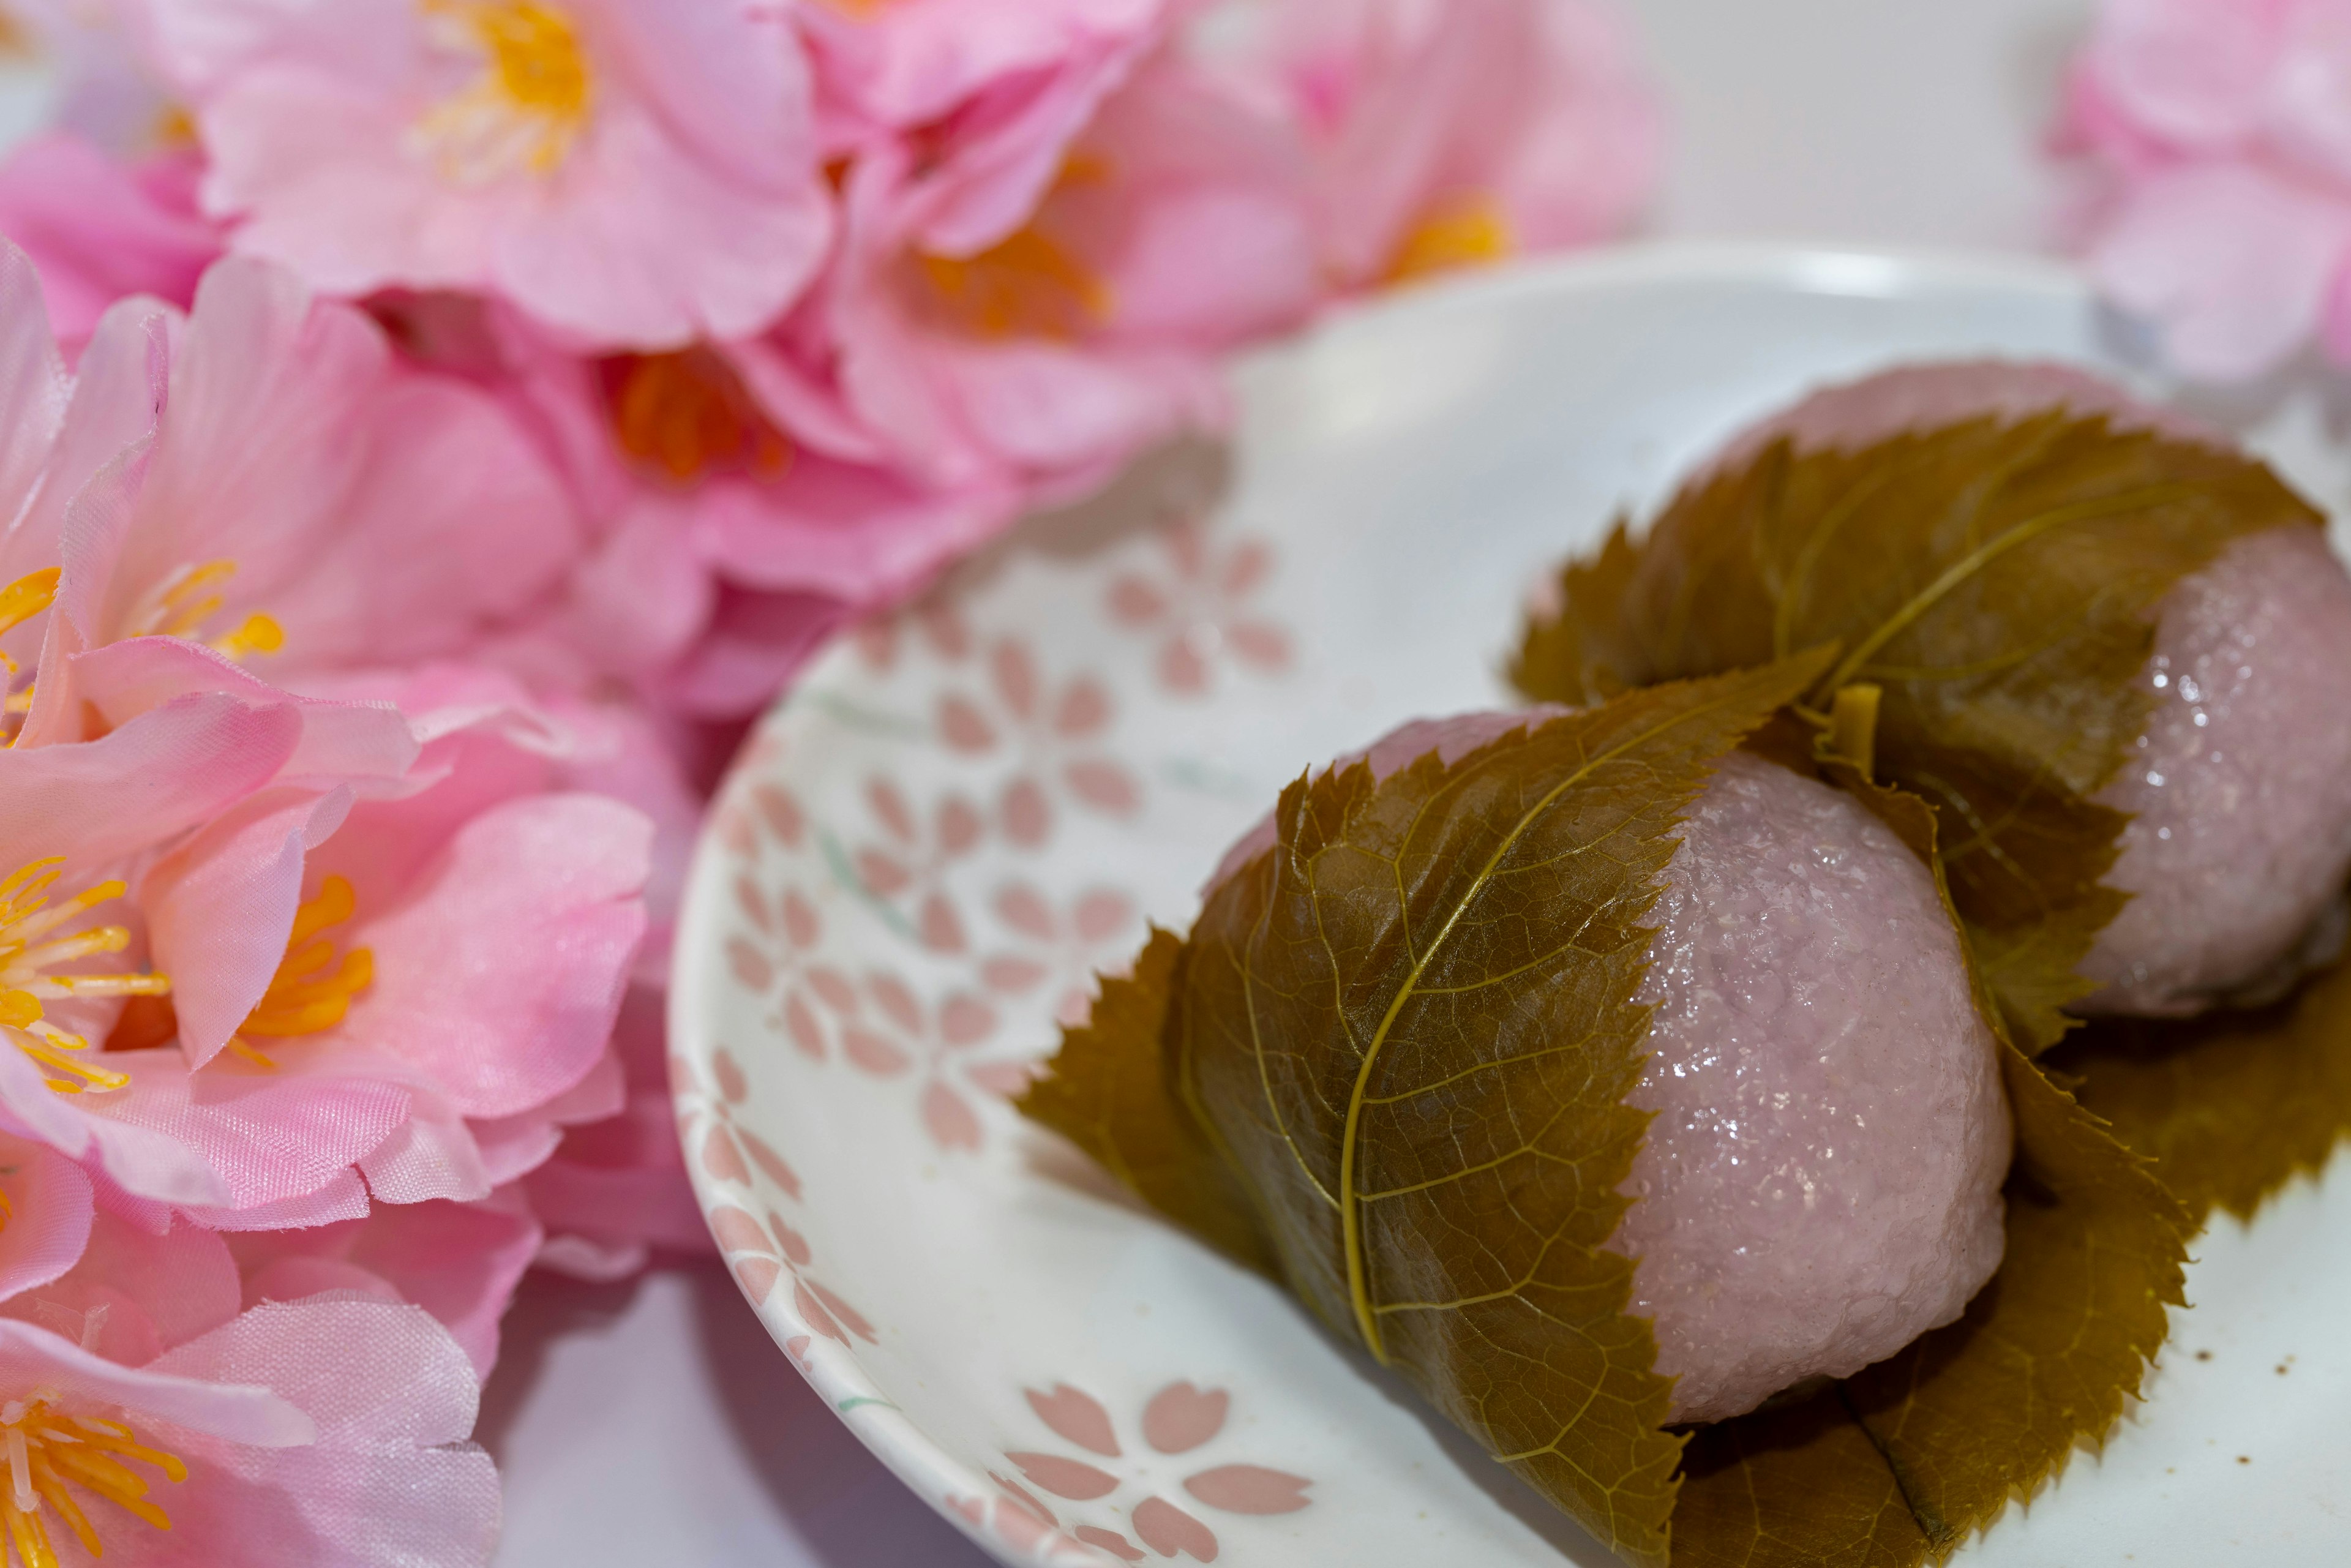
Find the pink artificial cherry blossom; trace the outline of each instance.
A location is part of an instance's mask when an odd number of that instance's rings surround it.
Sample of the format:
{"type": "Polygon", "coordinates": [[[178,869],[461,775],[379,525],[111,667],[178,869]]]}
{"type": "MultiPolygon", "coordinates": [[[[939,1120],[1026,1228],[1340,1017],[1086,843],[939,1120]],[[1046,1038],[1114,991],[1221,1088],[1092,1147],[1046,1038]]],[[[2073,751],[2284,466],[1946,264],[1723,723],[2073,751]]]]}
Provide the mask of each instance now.
{"type": "Polygon", "coordinates": [[[476,1376],[486,1379],[498,1355],[499,1322],[526,1269],[539,1252],[542,1229],[518,1192],[509,1187],[476,1203],[377,1204],[364,1218],[305,1228],[237,1232],[226,1238],[242,1275],[243,1304],[298,1301],[334,1291],[423,1307],[449,1331],[468,1356],[476,1376]]]}
{"type": "Polygon", "coordinates": [[[477,1379],[456,1341],[422,1308],[342,1294],[239,1311],[238,1270],[219,1237],[183,1224],[152,1235],[102,1212],[80,1261],[61,1278],[0,1301],[0,1430],[9,1437],[0,1461],[0,1518],[22,1553],[28,1540],[77,1562],[77,1547],[107,1562],[183,1568],[230,1563],[301,1568],[394,1568],[424,1561],[455,1568],[486,1563],[496,1533],[500,1499],[493,1463],[469,1438],[478,1402],[477,1379]]]}
{"type": "Polygon", "coordinates": [[[779,7],[671,5],[650,0],[352,0],[324,13],[208,0],[143,0],[155,70],[188,106],[209,163],[202,191],[206,210],[230,222],[235,248],[287,263],[319,289],[352,297],[395,286],[492,293],[592,344],[658,348],[758,331],[786,308],[820,260],[831,228],[800,45],[779,7]]]}
{"type": "Polygon", "coordinates": [[[1626,26],[1605,0],[1280,0],[1250,7],[1257,38],[1225,62],[1296,120],[1312,151],[1317,237],[1324,263],[1343,287],[1361,287],[1498,257],[1593,243],[1621,230],[1650,193],[1658,168],[1662,115],[1626,26]]]}
{"type": "Polygon", "coordinates": [[[1183,61],[1163,53],[1145,63],[1083,123],[1032,128],[1056,176],[1032,207],[989,203],[984,225],[960,204],[955,124],[941,145],[904,137],[862,150],[846,179],[841,249],[810,308],[835,354],[830,382],[861,427],[888,443],[901,462],[942,486],[1014,478],[1036,498],[1062,498],[1098,485],[1137,449],[1183,430],[1220,424],[1227,412],[1218,357],[1228,349],[1301,320],[1320,296],[1301,162],[1287,129],[1183,61]]]}
{"type": "Polygon", "coordinates": [[[522,432],[486,396],[457,381],[398,367],[380,329],[351,308],[314,300],[288,274],[248,260],[229,259],[206,274],[189,316],[129,300],[110,310],[92,339],[60,444],[75,440],[93,383],[126,386],[89,416],[93,445],[122,451],[124,419],[108,411],[142,391],[152,440],[78,498],[52,547],[64,566],[41,694],[22,739],[35,745],[77,724],[74,657],[127,638],[167,636],[204,641],[232,659],[251,660],[279,682],[316,670],[422,659],[456,652],[547,592],[576,548],[577,524],[567,496],[522,432]]]}
{"type": "Polygon", "coordinates": [[[2189,374],[2230,381],[2264,374],[2315,340],[2337,361],[2351,361],[2351,7],[2337,0],[2109,0],[2072,69],[2053,145],[2091,176],[2077,235],[2096,278],[2116,301],[2158,322],[2170,359],[2189,374]]]}
{"type": "Polygon", "coordinates": [[[837,151],[852,151],[891,137],[918,137],[930,144],[924,178],[953,186],[952,193],[930,212],[922,237],[925,246],[949,255],[988,244],[1031,212],[1060,171],[1061,148],[1160,41],[1180,9],[1165,0],[822,0],[798,14],[816,61],[827,140],[837,151]]]}
{"type": "Polygon", "coordinates": [[[183,308],[192,304],[199,277],[225,247],[223,234],[195,205],[195,185],[202,164],[184,148],[128,162],[62,130],[19,143],[0,164],[0,233],[29,254],[38,272],[50,321],[61,342],[78,351],[109,306],[128,296],[147,295],[183,308]]]}

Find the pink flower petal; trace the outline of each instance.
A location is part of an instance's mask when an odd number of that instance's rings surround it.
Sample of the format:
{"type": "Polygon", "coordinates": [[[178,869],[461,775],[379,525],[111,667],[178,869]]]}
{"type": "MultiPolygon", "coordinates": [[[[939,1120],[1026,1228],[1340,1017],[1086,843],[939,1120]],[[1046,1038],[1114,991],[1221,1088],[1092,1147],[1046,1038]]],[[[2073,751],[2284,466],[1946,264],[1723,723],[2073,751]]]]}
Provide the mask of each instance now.
{"type": "Polygon", "coordinates": [[[1119,1486],[1118,1478],[1095,1467],[1061,1456],[1039,1452],[1008,1452],[1006,1457],[1018,1466],[1029,1481],[1051,1494],[1072,1500],[1089,1500],[1107,1495],[1119,1486]]]}
{"type": "Polygon", "coordinates": [[[789,848],[798,848],[802,841],[805,830],[805,817],[795,798],[789,789],[775,784],[762,784],[752,790],[752,800],[765,823],[778,840],[789,848]]]}
{"type": "Polygon", "coordinates": [[[969,699],[960,695],[949,695],[941,699],[938,723],[941,736],[952,749],[968,753],[984,753],[994,746],[996,739],[994,731],[969,699]]]}
{"type": "Polygon", "coordinates": [[[1024,775],[1014,779],[1006,789],[998,805],[1005,837],[1018,847],[1035,848],[1043,844],[1050,833],[1051,810],[1042,789],[1033,779],[1024,775]]]}
{"type": "Polygon", "coordinates": [[[747,1095],[747,1083],[741,1068],[731,1052],[722,1046],[713,1053],[712,1062],[714,1077],[724,1100],[730,1105],[740,1105],[747,1095]]]}
{"type": "Polygon", "coordinates": [[[802,1318],[814,1332],[844,1346],[850,1343],[848,1334],[810,1291],[805,1283],[796,1281],[794,1291],[795,1307],[802,1318]]]}
{"type": "Polygon", "coordinates": [[[1159,1390],[1147,1404],[1142,1419],[1145,1439],[1159,1452],[1170,1454],[1186,1452],[1210,1440],[1222,1430],[1229,1406],[1229,1395],[1224,1390],[1203,1391],[1188,1382],[1178,1382],[1159,1390]]]}
{"type": "Polygon", "coordinates": [[[748,1186],[750,1174],[726,1127],[713,1124],[703,1145],[702,1161],[705,1171],[713,1180],[748,1186]]]}
{"type": "Polygon", "coordinates": [[[1077,1540],[1109,1552],[1130,1563],[1143,1561],[1144,1553],[1121,1534],[1094,1526],[1080,1525],[1072,1532],[1077,1540]]]}
{"type": "Polygon", "coordinates": [[[708,1222],[713,1234],[723,1249],[771,1254],[775,1248],[754,1217],[737,1207],[722,1204],[709,1210],[708,1222]]]}
{"type": "Polygon", "coordinates": [[[1202,1563],[1216,1562],[1219,1547],[1213,1531],[1194,1516],[1154,1495],[1136,1506],[1132,1516],[1134,1528],[1144,1542],[1163,1557],[1173,1557],[1181,1552],[1202,1563]]]}
{"type": "Polygon", "coordinates": [[[959,953],[967,949],[967,938],[963,924],[953,904],[944,894],[933,893],[924,900],[919,913],[917,929],[924,945],[935,952],[959,953]]]}
{"type": "Polygon", "coordinates": [[[1132,814],[1140,805],[1141,789],[1130,773],[1120,764],[1104,759],[1090,759],[1071,763],[1064,770],[1065,779],[1080,799],[1096,809],[1117,815],[1132,814]]]}
{"type": "Polygon", "coordinates": [[[773,1183],[796,1200],[800,1197],[801,1186],[796,1172],[769,1145],[755,1134],[738,1128],[737,1135],[751,1159],[773,1183]]]}
{"type": "MultiPolygon", "coordinates": [[[[765,1303],[783,1272],[782,1266],[771,1258],[753,1256],[738,1260],[734,1266],[734,1272],[747,1300],[755,1306],[765,1303]]],[[[814,1318],[810,1319],[812,1327],[820,1327],[814,1318]]]]}
{"type": "Polygon", "coordinates": [[[910,1057],[896,1045],[885,1038],[865,1029],[852,1026],[842,1030],[843,1049],[852,1063],[867,1073],[879,1077],[891,1077],[904,1071],[912,1062],[910,1057]]]}
{"type": "Polygon", "coordinates": [[[974,1151],[980,1147],[984,1133],[975,1113],[961,1097],[935,1081],[925,1087],[920,1106],[925,1124],[934,1142],[943,1150],[974,1151]]]}
{"type": "Polygon", "coordinates": [[[958,992],[949,997],[943,1005],[940,1013],[941,1038],[950,1047],[967,1047],[987,1039],[998,1027],[998,1018],[994,1009],[982,999],[967,993],[958,992]]]}
{"type": "Polygon", "coordinates": [[[1024,1390],[1029,1406],[1052,1431],[1065,1440],[1101,1456],[1115,1458],[1122,1453],[1109,1415],[1101,1404],[1082,1390],[1066,1384],[1057,1384],[1050,1393],[1024,1390]]]}
{"type": "Polygon", "coordinates": [[[1280,1514],[1305,1509],[1311,1500],[1301,1494],[1312,1483],[1304,1478],[1253,1465],[1229,1465],[1210,1469],[1186,1479],[1186,1490],[1201,1501],[1227,1511],[1253,1515],[1280,1514]]]}
{"type": "Polygon", "coordinates": [[[1081,895],[1075,914],[1074,924],[1079,936],[1088,943],[1099,943],[1115,935],[1134,918],[1134,904],[1127,895],[1115,890],[1095,889],[1081,895]]]}
{"type": "Polygon", "coordinates": [[[820,1283],[810,1281],[808,1289],[821,1301],[831,1315],[852,1333],[870,1343],[877,1343],[876,1333],[867,1320],[835,1293],[820,1283]]]}
{"type": "Polygon", "coordinates": [[[804,951],[814,946],[821,937],[821,922],[816,908],[798,888],[786,890],[782,897],[782,922],[786,936],[795,948],[804,951]]]}

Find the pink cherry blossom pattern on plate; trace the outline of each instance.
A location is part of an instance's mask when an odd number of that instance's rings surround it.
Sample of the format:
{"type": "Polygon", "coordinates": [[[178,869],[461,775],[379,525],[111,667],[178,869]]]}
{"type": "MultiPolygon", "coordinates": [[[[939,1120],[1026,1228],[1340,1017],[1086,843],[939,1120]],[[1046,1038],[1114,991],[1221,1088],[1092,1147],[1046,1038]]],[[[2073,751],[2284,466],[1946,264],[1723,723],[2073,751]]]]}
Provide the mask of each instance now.
{"type": "Polygon", "coordinates": [[[1063,1524],[1039,1491],[1067,1503],[1111,1503],[1111,1513],[1124,1512],[1126,1530],[1099,1522],[1101,1511],[1090,1511],[1097,1521],[1069,1526],[1074,1538],[1131,1563],[1144,1560],[1144,1547],[1163,1558],[1183,1555],[1203,1563],[1217,1561],[1222,1545],[1197,1507],[1241,1517],[1291,1513],[1311,1506],[1308,1478],[1248,1462],[1201,1465],[1191,1457],[1224,1434],[1232,1405],[1230,1392],[1180,1381],[1161,1387],[1144,1405],[1137,1426],[1144,1451],[1132,1452],[1123,1444],[1108,1409],[1087,1391],[1066,1383],[1023,1391],[1032,1412],[1061,1441],[1091,1456],[1085,1459],[1049,1449],[1006,1450],[1005,1458],[1021,1478],[989,1472],[1007,1498],[1057,1530],[1063,1524]],[[1142,1493],[1123,1507],[1112,1500],[1142,1493]],[[1165,1494],[1181,1492],[1189,1501],[1177,1502],[1165,1494]]]}
{"type": "Polygon", "coordinates": [[[1285,673],[1294,657],[1290,632],[1254,604],[1276,569],[1274,549],[1262,538],[1221,534],[1214,539],[1199,521],[1186,519],[1160,533],[1167,570],[1156,575],[1136,570],[1122,572],[1108,586],[1108,607],[1115,622],[1160,641],[1155,674],[1165,690],[1186,696],[1208,694],[1218,664],[1227,661],[1261,675],[1285,673]]]}
{"type": "Polygon", "coordinates": [[[932,952],[961,954],[968,945],[967,930],[945,882],[950,867],[977,851],[987,831],[982,812],[969,799],[956,792],[942,796],[924,821],[910,805],[903,789],[890,779],[877,774],[867,781],[864,799],[882,833],[878,841],[869,841],[851,856],[852,890],[872,900],[888,923],[932,952]]]}
{"type": "Polygon", "coordinates": [[[748,1084],[733,1053],[722,1045],[711,1058],[717,1093],[706,1090],[685,1058],[674,1054],[669,1059],[674,1091],[680,1103],[689,1108],[680,1115],[680,1143],[710,1180],[751,1186],[753,1166],[774,1186],[797,1201],[802,1186],[797,1172],[757,1133],[737,1124],[734,1113],[748,1099],[748,1084]]]}
{"type": "Polygon", "coordinates": [[[996,806],[1004,838],[1025,850],[1041,847],[1053,831],[1052,784],[1058,784],[1076,804],[1115,818],[1132,818],[1142,807],[1143,787],[1131,770],[1102,746],[1115,713],[1109,689],[1089,673],[1057,682],[1043,674],[1029,644],[1017,637],[998,638],[987,652],[987,683],[981,696],[962,689],[945,690],[937,699],[936,731],[950,751],[977,758],[1009,753],[1019,760],[1019,771],[1002,787],[996,806]]]}
{"type": "Polygon", "coordinates": [[[683,1058],[672,1057],[680,1102],[695,1105],[682,1131],[690,1148],[695,1147],[695,1132],[702,1133],[698,1147],[703,1171],[711,1180],[741,1190],[739,1201],[731,1197],[714,1202],[705,1211],[706,1221],[740,1288],[755,1309],[766,1303],[787,1278],[790,1281],[796,1315],[814,1333],[850,1348],[852,1335],[870,1343],[877,1341],[873,1325],[836,1292],[807,1273],[814,1254],[805,1237],[785,1221],[772,1204],[762,1204],[752,1167],[789,1202],[799,1203],[803,1189],[797,1173],[768,1143],[733,1122],[732,1112],[749,1098],[749,1084],[733,1053],[721,1046],[711,1057],[716,1095],[703,1087],[683,1058]],[[764,1207],[765,1223],[752,1212],[764,1207]]]}
{"type": "Polygon", "coordinates": [[[1084,1022],[1091,1011],[1095,977],[1124,956],[1137,917],[1137,901],[1123,890],[1104,886],[1088,888],[1061,908],[1031,883],[1015,881],[998,890],[991,909],[1013,946],[985,959],[979,972],[988,989],[1009,998],[1034,995],[1043,987],[1055,994],[1054,1020],[1064,1028],[1084,1022]]]}

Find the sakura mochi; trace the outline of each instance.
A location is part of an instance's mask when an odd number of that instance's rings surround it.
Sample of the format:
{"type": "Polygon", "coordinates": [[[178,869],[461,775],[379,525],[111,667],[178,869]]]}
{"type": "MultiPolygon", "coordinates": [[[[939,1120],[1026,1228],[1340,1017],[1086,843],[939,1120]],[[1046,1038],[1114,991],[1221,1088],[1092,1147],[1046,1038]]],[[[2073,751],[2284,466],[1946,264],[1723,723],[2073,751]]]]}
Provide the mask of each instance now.
{"type": "MultiPolygon", "coordinates": [[[[2331,958],[2342,943],[2341,891],[2351,865],[2351,727],[2333,720],[2351,683],[2351,578],[2316,529],[2272,529],[2241,538],[2173,591],[2160,608],[2155,650],[2143,674],[2156,704],[2144,735],[2098,801],[2132,814],[2106,883],[2133,895],[2079,967],[2103,988],[2075,1004],[2081,1011],[2159,1016],[2192,1014],[2218,1002],[2265,1000],[2284,989],[2307,964],[2331,958]]],[[[2121,390],[2067,366],[1987,361],[1899,369],[1816,393],[1738,438],[1716,465],[1727,467],[1783,435],[1802,448],[1860,447],[1903,434],[1991,414],[2011,422],[2057,410],[2106,414],[2114,424],[2223,446],[2229,438],[2200,422],[2137,402],[2121,390]]]]}
{"type": "MultiPolygon", "coordinates": [[[[1926,865],[1850,795],[1744,752],[1725,756],[1678,831],[1681,844],[1666,870],[1637,1001],[1652,1009],[1646,1066],[1628,1101],[1653,1114],[1626,1191],[1636,1199],[1608,1245],[1638,1260],[1631,1312],[1654,1322],[1659,1373],[1675,1377],[1673,1420],[1707,1422],[1738,1415],[1811,1377],[1845,1377],[1955,1319],[2000,1265],[2011,1132],[1993,1037],[1974,1005],[1958,937],[1926,865]]],[[[1503,734],[1565,710],[1542,708],[1412,721],[1335,766],[1364,759],[1384,779],[1433,751],[1448,765],[1503,734]]],[[[1276,841],[1270,815],[1227,854],[1217,883],[1276,841]]]]}

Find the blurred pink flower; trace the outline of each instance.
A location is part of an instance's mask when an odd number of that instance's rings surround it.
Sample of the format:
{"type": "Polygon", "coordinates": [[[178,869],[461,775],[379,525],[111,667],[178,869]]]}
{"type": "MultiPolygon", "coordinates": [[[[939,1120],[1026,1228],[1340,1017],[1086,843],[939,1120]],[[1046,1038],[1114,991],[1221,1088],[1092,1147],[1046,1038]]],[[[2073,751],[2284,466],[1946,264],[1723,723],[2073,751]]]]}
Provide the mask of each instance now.
{"type": "Polygon", "coordinates": [[[1062,149],[1155,45],[1182,6],[1170,0],[817,0],[797,13],[814,56],[827,142],[835,152],[853,152],[878,141],[905,136],[924,144],[915,183],[952,186],[926,207],[919,240],[924,248],[952,256],[985,248],[1023,222],[1061,172],[1062,149]]]}
{"type": "Polygon", "coordinates": [[[941,146],[901,138],[864,151],[846,178],[842,249],[814,302],[813,328],[834,350],[830,381],[859,427],[887,443],[897,460],[938,486],[1017,481],[1031,501],[1065,498],[1102,483],[1138,449],[1186,429],[1220,426],[1228,413],[1221,360],[1227,350],[1302,320],[1319,297],[1302,164],[1287,129],[1196,68],[1163,53],[1138,69],[1088,120],[1042,142],[1057,174],[1033,209],[991,205],[989,225],[941,223],[961,198],[962,183],[928,171],[957,168],[955,128],[941,146]]]}
{"type": "Polygon", "coordinates": [[[521,1277],[539,1249],[542,1230],[517,1193],[508,1188],[485,1201],[376,1205],[365,1218],[306,1228],[241,1232],[226,1238],[241,1272],[244,1305],[301,1300],[331,1291],[421,1306],[449,1330],[465,1352],[476,1375],[486,1380],[497,1357],[499,1322],[521,1277]]]}
{"type": "Polygon", "coordinates": [[[522,1179],[531,1209],[547,1234],[537,1261],[562,1272],[593,1281],[624,1277],[643,1268],[654,1249],[706,1253],[712,1244],[698,1204],[686,1179],[664,1050],[663,994],[640,985],[625,999],[614,1036],[614,1050],[625,1074],[625,1103],[620,1115],[569,1128],[554,1155],[522,1179]]]}
{"type": "Polygon", "coordinates": [[[2053,145],[2061,154],[2087,164],[2093,178],[2078,235],[2098,282],[2117,303],[2159,322],[2170,360],[2188,374],[2228,381],[2262,375],[2317,340],[2335,360],[2351,363],[2351,3],[2328,0],[2109,0],[2072,69],[2053,145]]]}
{"type": "Polygon", "coordinates": [[[492,378],[554,455],[597,540],[578,554],[567,586],[545,613],[499,643],[495,657],[539,682],[577,688],[618,680],[665,707],[717,718],[746,716],[770,699],[807,653],[847,616],[911,591],[954,555],[992,535],[1018,508],[1008,485],[925,486],[800,366],[783,338],[583,361],[513,322],[493,323],[481,339],[492,378]]]}
{"type": "Polygon", "coordinates": [[[499,1521],[498,1483],[490,1458],[469,1441],[479,1396],[475,1373],[452,1335],[419,1307],[343,1296],[240,1310],[237,1269],[218,1237],[185,1225],[151,1235],[102,1213],[80,1262],[62,1278],[0,1302],[0,1414],[13,1463],[0,1462],[0,1518],[69,1561],[81,1560],[75,1546],[110,1563],[282,1565],[286,1568],[392,1568],[486,1563],[499,1521]]]}
{"type": "MultiPolygon", "coordinates": [[[[85,386],[122,384],[113,400],[154,422],[153,435],[81,495],[51,547],[64,568],[39,695],[24,739],[35,744],[78,723],[73,682],[75,656],[124,639],[162,635],[204,642],[232,660],[252,660],[282,683],[321,669],[391,664],[457,653],[549,591],[577,548],[578,522],[558,478],[494,400],[461,382],[398,365],[380,329],[350,307],[315,300],[286,272],[235,257],[207,272],[188,316],[137,299],[121,302],[98,326],[77,387],[77,414],[85,386]]],[[[121,450],[127,417],[99,408],[89,444],[121,450]]],[[[69,416],[61,444],[80,430],[69,416]]]]}
{"type": "Polygon", "coordinates": [[[1652,192],[1659,162],[1663,115],[1625,25],[1604,0],[1244,0],[1256,37],[1224,62],[1295,120],[1312,150],[1317,235],[1324,265],[1342,287],[1363,287],[1508,256],[1591,244],[1622,230],[1652,192]]]}
{"type": "Polygon", "coordinates": [[[56,131],[17,144],[0,163],[0,233],[27,252],[38,272],[50,321],[59,340],[77,354],[108,305],[139,293],[183,308],[192,303],[200,276],[225,249],[221,229],[196,210],[195,189],[201,163],[184,148],[134,161],[122,160],[68,132],[56,131]]]}
{"type": "Polygon", "coordinates": [[[352,297],[395,286],[485,291],[595,344],[657,348],[758,331],[786,308],[820,261],[831,228],[800,45],[778,6],[668,5],[656,0],[348,0],[329,9],[241,5],[235,0],[142,0],[156,72],[188,104],[209,163],[202,189],[206,210],[231,222],[235,248],[287,263],[321,290],[352,297]]]}

